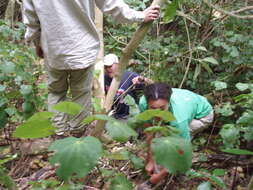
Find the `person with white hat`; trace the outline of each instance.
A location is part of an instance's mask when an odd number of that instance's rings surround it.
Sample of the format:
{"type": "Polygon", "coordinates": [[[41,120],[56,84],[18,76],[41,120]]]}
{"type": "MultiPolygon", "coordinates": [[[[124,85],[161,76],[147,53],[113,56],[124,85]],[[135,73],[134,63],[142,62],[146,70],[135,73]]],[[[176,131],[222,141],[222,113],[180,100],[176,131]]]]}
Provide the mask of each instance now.
{"type": "MultiPolygon", "coordinates": [[[[133,97],[135,99],[136,103],[138,102],[137,93],[138,91],[143,89],[145,82],[150,83],[151,80],[144,77],[134,72],[129,71],[125,71],[121,79],[121,81],[118,89],[116,93],[115,100],[116,100],[113,106],[114,112],[113,116],[118,119],[126,119],[129,114],[129,106],[124,103],[124,99],[125,95],[129,95],[133,97]]],[[[114,54],[109,54],[104,57],[104,66],[105,74],[104,81],[105,93],[107,94],[113,78],[117,72],[119,63],[119,61],[118,57],[114,54]]]]}
{"type": "Polygon", "coordinates": [[[68,99],[67,93],[70,92],[70,100],[81,105],[83,109],[79,115],[69,120],[66,114],[62,114],[58,113],[54,118],[53,122],[58,129],[57,134],[61,134],[79,128],[83,118],[91,113],[91,97],[94,66],[100,47],[99,41],[99,37],[94,20],[95,20],[95,5],[103,12],[112,15],[116,21],[120,23],[147,22],[154,20],[159,17],[159,6],[151,6],[143,11],[137,11],[131,8],[122,0],[23,0],[23,19],[26,26],[25,38],[27,42],[34,42],[36,48],[36,52],[39,57],[44,58],[44,62],[48,78],[48,107],[49,111],[54,111],[53,106],[58,103],[68,99]]]}

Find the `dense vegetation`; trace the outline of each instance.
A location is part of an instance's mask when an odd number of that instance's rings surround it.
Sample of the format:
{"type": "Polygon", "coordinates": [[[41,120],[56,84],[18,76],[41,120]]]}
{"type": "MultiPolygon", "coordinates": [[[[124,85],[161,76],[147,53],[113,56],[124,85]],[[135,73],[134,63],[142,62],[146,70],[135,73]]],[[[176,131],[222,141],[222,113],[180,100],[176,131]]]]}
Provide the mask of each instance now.
{"type": "MultiPolygon", "coordinates": [[[[207,97],[214,105],[216,116],[213,126],[193,139],[193,167],[185,175],[176,177],[170,176],[166,182],[160,185],[160,189],[181,189],[239,189],[248,185],[253,169],[252,157],[253,125],[253,113],[252,109],[253,101],[253,38],[252,31],[253,19],[243,19],[227,16],[209,7],[202,0],[194,0],[178,5],[178,11],[173,19],[167,19],[169,13],[163,11],[162,18],[155,22],[154,26],[150,32],[145,38],[134,55],[132,63],[129,68],[157,81],[168,82],[171,86],[190,89],[207,97]],[[223,153],[224,149],[235,156],[223,153]]],[[[26,155],[22,150],[16,151],[18,140],[12,136],[12,130],[23,122],[28,121],[21,126],[25,128],[29,122],[35,126],[38,121],[43,122],[53,116],[48,112],[42,112],[31,117],[36,111],[46,111],[46,88],[43,68],[35,56],[32,48],[24,44],[23,40],[24,26],[18,22],[12,29],[7,22],[0,20],[0,129],[2,133],[0,152],[0,190],[3,180],[6,186],[15,188],[13,181],[6,173],[15,179],[18,184],[22,187],[22,178],[32,179],[31,175],[47,165],[48,155],[26,155]],[[32,161],[27,170],[21,171],[28,166],[28,161],[32,161]],[[24,161],[23,165],[18,165],[24,161]]],[[[64,189],[82,189],[84,183],[88,186],[95,186],[99,189],[105,188],[118,189],[118,185],[124,189],[132,189],[131,182],[138,183],[146,178],[143,171],[143,157],[137,153],[146,147],[139,138],[123,144],[132,136],[137,136],[136,132],[130,127],[121,124],[120,132],[114,129],[118,122],[104,116],[95,116],[86,123],[96,119],[109,120],[112,124],[107,127],[107,132],[117,143],[102,144],[96,139],[91,137],[82,139],[69,138],[55,142],[50,147],[50,151],[59,150],[57,154],[49,159],[52,164],[59,162],[64,166],[56,172],[61,179],[69,179],[73,173],[78,174],[71,181],[62,186],[59,178],[33,183],[31,189],[64,189]],[[79,164],[89,162],[90,166],[81,165],[85,170],[79,171],[80,165],[74,163],[72,168],[68,168],[61,160],[65,155],[62,147],[67,147],[69,151],[75,143],[80,143],[80,151],[72,151],[70,159],[74,159],[75,155],[93,155],[93,160],[84,160],[79,164]],[[86,176],[96,164],[95,162],[100,158],[100,164],[84,179],[76,178],[86,176]],[[82,149],[81,145],[90,146],[97,152],[89,152],[89,149],[82,149]]],[[[122,49],[131,38],[132,34],[136,29],[137,25],[126,25],[116,24],[110,17],[106,17],[104,27],[105,53],[112,52],[120,56],[122,49]]],[[[30,128],[25,129],[26,138],[44,137],[52,134],[53,125],[46,121],[43,125],[50,132],[40,131],[35,132],[30,128]]],[[[227,10],[237,10],[248,5],[246,1],[236,1],[232,3],[228,1],[220,1],[216,4],[227,10]]],[[[70,104],[58,106],[57,110],[73,115],[77,113],[78,108],[70,104]]],[[[140,1],[132,0],[125,1],[137,9],[143,9],[149,4],[149,0],[140,1]]],[[[22,131],[15,131],[16,136],[22,136],[22,131]]],[[[135,108],[133,108],[133,115],[137,115],[135,108]]],[[[245,13],[252,14],[252,10],[245,13]]],[[[165,141],[157,141],[161,144],[165,141]]],[[[172,166],[177,169],[178,165],[172,166]]]]}

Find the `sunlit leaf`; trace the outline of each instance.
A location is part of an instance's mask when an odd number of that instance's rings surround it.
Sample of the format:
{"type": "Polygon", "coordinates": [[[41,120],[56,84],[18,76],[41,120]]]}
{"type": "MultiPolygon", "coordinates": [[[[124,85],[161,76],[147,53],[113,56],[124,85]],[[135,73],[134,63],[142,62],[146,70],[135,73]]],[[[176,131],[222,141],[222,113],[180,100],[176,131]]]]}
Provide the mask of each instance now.
{"type": "Polygon", "coordinates": [[[128,141],[130,137],[136,137],[137,135],[137,133],[130,127],[125,123],[115,120],[116,121],[111,121],[107,122],[106,127],[107,132],[109,136],[111,136],[115,141],[124,142],[128,141]]]}
{"type": "Polygon", "coordinates": [[[159,118],[163,119],[163,121],[167,122],[176,120],[172,113],[170,113],[170,112],[157,109],[149,109],[151,110],[147,110],[137,115],[136,118],[138,120],[146,121],[151,119],[155,117],[159,117],[159,118]]]}
{"type": "Polygon", "coordinates": [[[54,134],[55,128],[52,124],[50,120],[52,118],[53,114],[54,113],[48,112],[39,112],[35,114],[24,123],[22,124],[15,130],[14,135],[15,137],[22,138],[41,138],[49,136],[53,134],[54,134]]]}
{"type": "Polygon", "coordinates": [[[219,64],[217,60],[215,58],[211,57],[207,57],[201,60],[201,61],[209,63],[216,65],[218,65],[219,64]]]}
{"type": "Polygon", "coordinates": [[[249,84],[243,83],[237,83],[236,86],[237,89],[241,91],[247,90],[249,88],[249,84]]]}
{"type": "Polygon", "coordinates": [[[227,87],[227,83],[219,81],[214,81],[213,84],[214,84],[215,90],[220,90],[228,88],[227,87]]]}
{"type": "Polygon", "coordinates": [[[179,6],[179,1],[181,0],[173,0],[172,2],[167,4],[167,8],[166,8],[164,17],[163,18],[165,22],[169,22],[176,14],[176,11],[179,6]]]}
{"type": "Polygon", "coordinates": [[[207,52],[207,51],[206,47],[202,46],[197,46],[196,49],[199,50],[207,52]]]}
{"type": "Polygon", "coordinates": [[[67,138],[55,141],[48,149],[55,152],[53,156],[49,160],[51,164],[59,164],[59,167],[56,172],[58,176],[62,179],[66,181],[75,173],[78,177],[83,177],[87,175],[96,165],[98,161],[102,154],[102,145],[99,140],[93,137],[78,138],[72,137],[67,138]]]}
{"type": "Polygon", "coordinates": [[[192,149],[190,141],[187,141],[182,138],[170,137],[163,137],[161,138],[157,138],[153,139],[152,144],[152,148],[154,155],[155,160],[157,164],[162,166],[166,168],[170,174],[184,173],[187,172],[190,168],[192,164],[192,149]]]}
{"type": "Polygon", "coordinates": [[[20,90],[21,94],[24,95],[28,95],[32,93],[32,86],[30,85],[21,85],[20,90]]]}
{"type": "Polygon", "coordinates": [[[62,102],[61,102],[53,106],[53,109],[60,112],[66,113],[71,115],[75,115],[79,114],[82,108],[81,107],[79,104],[73,102],[69,102],[66,101],[62,102]]]}

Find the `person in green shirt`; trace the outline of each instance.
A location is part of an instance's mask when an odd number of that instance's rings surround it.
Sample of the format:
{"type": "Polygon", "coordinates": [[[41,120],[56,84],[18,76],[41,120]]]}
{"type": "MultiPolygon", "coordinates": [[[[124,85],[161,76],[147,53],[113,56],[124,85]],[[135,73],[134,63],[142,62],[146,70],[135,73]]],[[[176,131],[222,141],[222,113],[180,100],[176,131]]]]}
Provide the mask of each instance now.
{"type": "MultiPolygon", "coordinates": [[[[180,131],[179,135],[183,138],[187,140],[191,140],[191,134],[193,135],[205,129],[212,123],[213,119],[213,111],[212,107],[205,97],[202,96],[188,90],[182,89],[172,88],[164,83],[154,83],[147,86],[144,90],[144,96],[140,97],[139,106],[141,112],[142,112],[148,109],[153,109],[168,110],[175,116],[176,120],[169,123],[172,126],[176,127],[180,131]]],[[[153,159],[151,147],[153,136],[154,135],[146,133],[146,139],[148,146],[148,152],[145,169],[150,177],[148,181],[142,184],[138,188],[138,190],[144,190],[148,189],[148,187],[158,183],[166,176],[168,172],[164,168],[156,169],[160,167],[156,165],[153,159]]]]}

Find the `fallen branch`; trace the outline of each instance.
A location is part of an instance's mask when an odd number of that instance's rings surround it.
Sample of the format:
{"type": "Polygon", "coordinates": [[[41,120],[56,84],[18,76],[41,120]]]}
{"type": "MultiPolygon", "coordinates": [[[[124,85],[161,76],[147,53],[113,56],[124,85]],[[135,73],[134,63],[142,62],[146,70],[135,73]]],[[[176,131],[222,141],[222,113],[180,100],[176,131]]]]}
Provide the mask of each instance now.
{"type": "Polygon", "coordinates": [[[210,0],[204,0],[202,1],[210,7],[226,15],[237,18],[242,19],[253,19],[253,15],[239,15],[235,13],[239,13],[244,11],[253,9],[253,6],[245,7],[241,9],[235,11],[231,11],[231,12],[225,10],[216,5],[213,4],[208,1],[210,0]]]}

